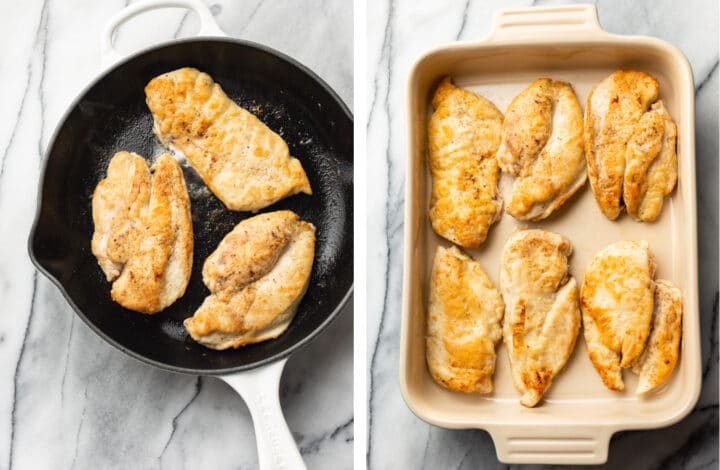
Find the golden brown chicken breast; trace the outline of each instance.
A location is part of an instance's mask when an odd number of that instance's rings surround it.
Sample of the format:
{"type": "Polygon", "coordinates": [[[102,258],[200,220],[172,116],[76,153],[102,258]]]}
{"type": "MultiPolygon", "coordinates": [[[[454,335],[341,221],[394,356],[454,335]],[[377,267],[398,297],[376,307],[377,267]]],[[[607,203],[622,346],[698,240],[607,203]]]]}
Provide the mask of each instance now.
{"type": "Polygon", "coordinates": [[[652,327],[644,351],[633,364],[632,370],[640,376],[636,394],[644,394],[656,388],[667,380],[676,365],[680,350],[680,342],[682,334],[682,295],[679,289],[667,280],[656,280],[656,284],[652,327]]]}
{"type": "Polygon", "coordinates": [[[206,261],[203,268],[203,281],[211,292],[192,318],[186,319],[184,324],[193,339],[207,347],[218,350],[233,348],[274,338],[282,334],[290,323],[307,288],[313,264],[315,244],[315,227],[290,211],[278,211],[258,215],[242,221],[225,237],[206,261]]]}
{"type": "Polygon", "coordinates": [[[146,160],[138,154],[125,151],[120,151],[115,154],[109,163],[106,178],[99,182],[93,194],[92,203],[94,230],[91,246],[92,251],[110,283],[120,275],[124,265],[138,249],[144,235],[144,221],[150,198],[151,174],[146,160]]]}
{"type": "Polygon", "coordinates": [[[523,230],[515,233],[506,243],[501,256],[500,286],[505,306],[503,329],[504,341],[508,349],[513,382],[522,395],[520,402],[524,406],[533,407],[540,401],[555,377],[566,364],[574,348],[580,325],[580,314],[578,306],[578,291],[575,279],[569,275],[568,258],[573,250],[570,242],[558,234],[542,230],[523,230]]]}
{"type": "Polygon", "coordinates": [[[437,234],[464,247],[477,247],[485,240],[490,226],[500,218],[502,204],[497,188],[499,173],[496,155],[500,142],[503,116],[493,104],[484,98],[466,90],[454,86],[448,76],[440,82],[433,99],[434,112],[430,118],[428,126],[429,152],[429,161],[432,178],[432,189],[430,207],[430,218],[432,226],[437,234]]]}
{"type": "Polygon", "coordinates": [[[157,313],[173,303],[185,293],[192,267],[193,237],[189,199],[183,175],[179,165],[170,154],[163,154],[153,166],[152,180],[146,161],[138,155],[119,151],[110,162],[107,178],[99,183],[93,195],[93,211],[95,226],[92,249],[109,281],[114,281],[111,291],[111,298],[125,308],[148,314],[157,313]]]}
{"type": "Polygon", "coordinates": [[[664,197],[672,193],[677,181],[677,160],[676,149],[677,127],[660,100],[652,105],[651,109],[642,116],[628,144],[626,155],[626,167],[624,176],[623,197],[628,213],[636,220],[645,221],[654,221],[660,213],[663,205],[664,197]]]}
{"type": "Polygon", "coordinates": [[[629,368],[642,352],[649,333],[653,307],[655,262],[646,241],[620,241],[610,245],[597,253],[586,270],[581,290],[581,303],[584,332],[590,359],[606,386],[612,390],[624,390],[621,368],[629,368]]]}
{"type": "Polygon", "coordinates": [[[427,321],[426,356],[429,371],[435,382],[453,391],[487,393],[493,390],[492,378],[495,368],[495,347],[502,337],[501,323],[503,314],[503,302],[500,294],[480,265],[455,247],[447,249],[439,245],[436,251],[430,282],[429,312],[427,321]]]}
{"type": "Polygon", "coordinates": [[[571,86],[567,83],[540,77],[514,98],[506,111],[503,127],[502,143],[498,152],[498,162],[502,171],[516,177],[510,202],[507,206],[507,212],[521,220],[538,220],[546,218],[576,192],[585,183],[587,175],[583,144],[583,116],[581,107],[571,86]]]}
{"type": "Polygon", "coordinates": [[[300,161],[290,156],[286,142],[256,117],[232,101],[209,75],[192,68],[182,68],[161,75],[150,81],[145,89],[147,104],[154,117],[154,131],[164,145],[182,152],[216,196],[231,210],[246,211],[257,211],[285,197],[302,192],[312,194],[310,184],[300,161]]]}
{"type": "Polygon", "coordinates": [[[611,221],[617,218],[622,207],[622,191],[624,176],[627,146],[641,117],[657,99],[659,91],[659,85],[656,79],[647,73],[633,70],[618,70],[595,86],[588,97],[585,113],[585,151],[590,182],[600,209],[611,221]]]}
{"type": "Polygon", "coordinates": [[[647,221],[654,220],[660,212],[663,197],[671,192],[675,185],[677,168],[675,152],[676,127],[661,102],[656,103],[659,92],[659,82],[649,73],[632,70],[618,70],[600,82],[590,93],[585,112],[585,150],[591,186],[601,211],[611,220],[616,219],[625,203],[631,216],[638,220],[647,221]]]}

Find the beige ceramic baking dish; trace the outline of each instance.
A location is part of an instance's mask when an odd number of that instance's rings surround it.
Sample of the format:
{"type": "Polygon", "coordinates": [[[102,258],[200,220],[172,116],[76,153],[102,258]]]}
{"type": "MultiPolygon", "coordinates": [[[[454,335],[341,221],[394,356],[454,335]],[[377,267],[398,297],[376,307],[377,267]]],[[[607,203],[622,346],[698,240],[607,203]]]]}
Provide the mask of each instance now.
{"type": "MultiPolygon", "coordinates": [[[[491,34],[482,41],[454,43],[432,50],[420,58],[410,73],[408,85],[408,152],[405,208],[403,308],[400,360],[400,384],[405,401],[415,414],[429,423],[448,428],[479,428],[487,430],[493,438],[499,460],[509,463],[601,463],[607,460],[610,436],[618,430],[654,428],[670,425],[688,414],[696,402],[701,388],[701,365],[697,286],[696,221],[694,127],[694,95],[692,73],[687,60],[678,49],[656,38],[619,36],[601,30],[594,5],[504,10],[496,16],[491,34]],[[678,125],[679,179],[677,189],[666,202],[661,217],[654,223],[637,223],[624,213],[617,221],[608,221],[599,210],[588,184],[547,220],[537,223],[520,223],[507,214],[490,231],[487,241],[478,249],[467,251],[479,262],[497,285],[501,248],[516,228],[536,227],[555,231],[569,238],[574,246],[570,272],[582,283],[583,271],[596,251],[620,239],[647,239],[658,263],[657,277],[669,279],[681,288],[684,298],[683,335],[680,360],[668,382],[648,397],[635,397],[636,377],[625,371],[626,390],[622,393],[607,391],[589,361],[581,332],[574,353],[540,405],[532,410],[521,406],[511,380],[506,349],[500,345],[494,379],[495,390],[491,395],[463,394],[448,391],[435,384],[427,370],[425,358],[425,318],[427,310],[429,273],[436,246],[451,244],[433,233],[428,220],[430,177],[427,166],[426,131],[432,92],[441,77],[450,73],[456,84],[487,97],[503,112],[512,98],[533,80],[544,76],[571,82],[583,106],[590,90],[597,82],[619,68],[636,68],[653,74],[659,81],[661,98],[678,125]]],[[[512,181],[503,174],[499,186],[506,202],[512,181]]]]}

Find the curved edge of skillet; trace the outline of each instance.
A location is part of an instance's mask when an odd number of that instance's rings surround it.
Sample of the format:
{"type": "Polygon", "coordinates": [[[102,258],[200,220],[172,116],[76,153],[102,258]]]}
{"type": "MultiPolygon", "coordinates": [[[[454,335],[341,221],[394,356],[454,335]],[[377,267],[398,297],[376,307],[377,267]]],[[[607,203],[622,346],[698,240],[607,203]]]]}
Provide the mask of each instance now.
{"type": "Polygon", "coordinates": [[[133,357],[158,367],[189,374],[221,374],[249,369],[282,358],[312,339],[334,319],[351,296],[353,280],[353,119],[347,107],[325,83],[301,64],[267,47],[236,39],[188,39],[154,47],[130,57],[97,78],[78,96],[60,122],[48,147],[40,182],[37,213],[28,242],[31,260],[60,290],[77,314],[102,338],[133,357]],[[191,340],[181,322],[191,316],[209,292],[202,282],[201,270],[205,259],[236,223],[254,214],[229,211],[206,187],[191,167],[182,165],[191,200],[195,245],[192,275],[185,295],[166,310],[151,316],[126,310],[110,300],[110,287],[89,248],[93,230],[91,195],[98,181],[105,177],[108,162],[117,150],[135,151],[151,161],[165,151],[152,131],[152,117],[145,104],[144,87],[153,76],[184,66],[193,66],[212,75],[232,100],[251,111],[287,141],[292,155],[300,159],[309,177],[314,195],[293,195],[259,212],[290,209],[317,227],[316,255],[308,290],[286,332],[276,339],[227,351],[212,351],[191,340]]]}

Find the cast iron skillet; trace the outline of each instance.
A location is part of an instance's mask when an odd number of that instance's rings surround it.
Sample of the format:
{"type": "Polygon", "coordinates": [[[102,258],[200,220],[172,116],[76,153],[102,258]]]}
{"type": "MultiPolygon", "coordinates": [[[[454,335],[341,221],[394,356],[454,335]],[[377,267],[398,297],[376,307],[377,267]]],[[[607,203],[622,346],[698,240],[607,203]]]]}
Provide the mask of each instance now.
{"type": "MultiPolygon", "coordinates": [[[[352,292],[353,255],[353,119],[347,107],[325,83],[301,64],[267,47],[240,40],[218,37],[175,41],[135,54],[101,74],[72,104],[59,125],[49,145],[42,174],[37,214],[29,240],[30,255],[37,268],[55,283],[79,316],[102,338],[133,357],[158,367],[180,373],[217,375],[247,370],[282,359],[317,335],[338,314],[352,292]],[[110,287],[89,248],[93,230],[91,198],[94,187],[105,176],[109,159],[119,150],[133,151],[151,160],[165,151],[152,131],[152,117],[145,103],[144,87],[154,76],[188,65],[210,74],[231,99],[252,112],[287,141],[292,155],[301,161],[313,189],[313,195],[294,195],[260,211],[291,209],[317,228],[316,254],[309,287],[289,328],[279,338],[234,350],[212,351],[191,340],[181,322],[191,316],[209,293],[202,281],[202,263],[236,223],[254,214],[230,211],[214,196],[191,167],[183,167],[191,202],[195,245],[192,275],[185,295],[166,310],[153,316],[128,311],[111,300],[110,287]]],[[[124,19],[157,5],[153,4],[133,4],[135,12],[125,12],[124,19]]],[[[210,18],[195,1],[183,0],[172,4],[183,4],[210,18]]]]}

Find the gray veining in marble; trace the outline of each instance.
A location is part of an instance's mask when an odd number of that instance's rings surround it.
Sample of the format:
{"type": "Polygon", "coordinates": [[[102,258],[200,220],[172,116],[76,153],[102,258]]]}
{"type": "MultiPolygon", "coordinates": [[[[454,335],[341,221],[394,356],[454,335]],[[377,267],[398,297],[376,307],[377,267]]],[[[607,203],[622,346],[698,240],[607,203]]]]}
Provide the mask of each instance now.
{"type": "MultiPolygon", "coordinates": [[[[0,29],[0,204],[0,469],[84,468],[257,468],[255,441],[249,413],[240,397],[219,380],[167,373],[137,362],[102,341],[77,318],[53,284],[35,272],[27,256],[26,243],[34,213],[40,165],[51,134],[68,104],[100,70],[99,34],[104,22],[127,3],[121,0],[97,2],[86,0],[36,0],[3,3],[0,29]]],[[[323,335],[291,357],[281,383],[281,400],[287,419],[309,468],[345,469],[352,467],[353,428],[352,391],[352,308],[351,304],[323,335]]],[[[210,0],[208,4],[221,27],[230,35],[265,44],[301,61],[329,83],[349,105],[352,101],[352,5],[340,0],[319,3],[309,0],[295,2],[210,0]]],[[[118,31],[116,43],[119,50],[128,51],[179,36],[193,35],[198,21],[183,10],[171,9],[140,16],[118,31]]]]}
{"type": "MultiPolygon", "coordinates": [[[[502,7],[573,3],[560,1],[543,2],[482,0],[437,2],[428,1],[389,0],[368,3],[367,53],[368,69],[368,180],[381,190],[368,192],[368,293],[368,360],[372,368],[369,387],[369,447],[367,457],[370,469],[421,468],[509,468],[497,461],[492,441],[486,431],[448,430],[429,425],[413,415],[401,397],[398,381],[398,358],[401,302],[402,224],[404,200],[405,116],[405,83],[411,64],[428,48],[451,41],[479,39],[488,34],[494,12],[502,7]]],[[[656,469],[718,469],[718,70],[718,3],[713,0],[696,0],[688,2],[599,0],[597,4],[601,25],[608,31],[620,34],[634,34],[655,36],[673,43],[685,53],[693,67],[696,89],[696,136],[700,310],[702,326],[703,387],[698,405],[686,419],[666,429],[617,433],[612,440],[607,468],[656,469]]]]}

